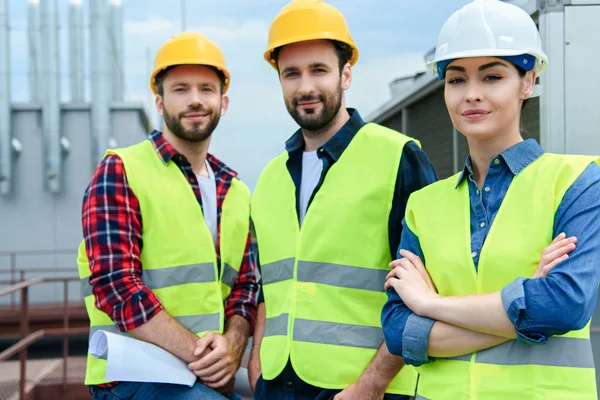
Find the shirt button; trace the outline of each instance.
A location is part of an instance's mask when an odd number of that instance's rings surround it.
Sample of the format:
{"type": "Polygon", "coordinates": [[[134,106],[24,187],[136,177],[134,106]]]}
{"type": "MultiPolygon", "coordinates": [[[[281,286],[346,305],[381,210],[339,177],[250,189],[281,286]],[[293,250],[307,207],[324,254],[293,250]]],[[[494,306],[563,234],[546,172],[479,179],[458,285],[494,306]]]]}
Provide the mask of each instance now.
{"type": "Polygon", "coordinates": [[[480,194],[480,190],[478,188],[476,191],[477,196],[478,195],[480,194]]]}
{"type": "Polygon", "coordinates": [[[499,159],[495,159],[494,162],[495,165],[497,165],[501,162],[500,161],[499,159]]]}
{"type": "Polygon", "coordinates": [[[482,228],[484,228],[486,224],[483,222],[480,224],[481,229],[482,228]]]}
{"type": "Polygon", "coordinates": [[[472,252],[471,256],[473,257],[471,258],[475,258],[477,256],[477,252],[472,252]]]}
{"type": "Polygon", "coordinates": [[[287,381],[289,382],[286,382],[286,386],[289,388],[293,387],[293,383],[291,381],[287,381]]]}
{"type": "Polygon", "coordinates": [[[491,189],[488,185],[486,188],[485,186],[485,191],[488,192],[490,192],[491,189]]]}

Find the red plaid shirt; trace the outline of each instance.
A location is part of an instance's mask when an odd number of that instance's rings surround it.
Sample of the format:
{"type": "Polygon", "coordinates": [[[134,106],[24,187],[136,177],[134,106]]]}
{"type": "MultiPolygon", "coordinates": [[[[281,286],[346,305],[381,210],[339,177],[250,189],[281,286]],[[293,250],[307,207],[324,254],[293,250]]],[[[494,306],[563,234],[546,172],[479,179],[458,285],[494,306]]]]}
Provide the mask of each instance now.
{"type": "MultiPolygon", "coordinates": [[[[160,300],[141,280],[142,266],[140,258],[143,243],[142,230],[142,217],[138,200],[129,185],[122,160],[117,155],[108,155],[99,165],[85,193],[82,212],[82,221],[84,238],[91,271],[90,283],[93,288],[96,307],[108,314],[121,331],[128,331],[139,327],[164,308],[160,300]]],[[[225,302],[225,317],[229,318],[236,314],[247,319],[253,327],[256,310],[256,294],[258,287],[255,271],[255,260],[252,249],[249,229],[245,251],[238,277],[229,296],[225,302]]],[[[176,163],[190,184],[201,206],[201,192],[190,163],[169,144],[160,132],[155,131],[150,134],[149,139],[155,147],[157,154],[165,164],[171,160],[176,163]]],[[[209,153],[207,159],[215,174],[217,198],[217,220],[219,231],[216,247],[217,260],[220,266],[220,222],[223,203],[232,180],[237,174],[209,153]]]]}

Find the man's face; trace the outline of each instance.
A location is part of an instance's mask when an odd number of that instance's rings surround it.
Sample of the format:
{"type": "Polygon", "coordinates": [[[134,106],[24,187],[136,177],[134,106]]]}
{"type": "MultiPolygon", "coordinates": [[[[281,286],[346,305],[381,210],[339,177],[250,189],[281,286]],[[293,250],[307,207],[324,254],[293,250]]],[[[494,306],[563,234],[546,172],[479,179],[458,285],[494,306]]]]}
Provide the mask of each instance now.
{"type": "Polygon", "coordinates": [[[168,70],[163,82],[163,95],[156,98],[158,112],[163,116],[165,124],[171,133],[183,140],[191,142],[201,142],[209,138],[219,122],[221,115],[225,113],[228,103],[228,97],[221,94],[221,82],[217,73],[210,67],[199,65],[181,65],[168,70]]]}
{"type": "Polygon", "coordinates": [[[349,87],[351,76],[350,67],[348,63],[340,74],[338,57],[333,44],[327,40],[314,40],[287,45],[280,50],[278,57],[279,76],[287,109],[291,116],[306,133],[321,131],[329,126],[339,113],[343,103],[343,91],[349,87]]]}

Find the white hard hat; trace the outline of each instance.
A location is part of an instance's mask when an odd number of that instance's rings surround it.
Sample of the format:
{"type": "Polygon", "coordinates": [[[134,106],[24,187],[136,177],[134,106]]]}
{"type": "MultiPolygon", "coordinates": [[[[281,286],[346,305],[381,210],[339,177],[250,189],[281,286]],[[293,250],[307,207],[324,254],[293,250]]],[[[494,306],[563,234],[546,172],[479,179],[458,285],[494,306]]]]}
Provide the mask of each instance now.
{"type": "Polygon", "coordinates": [[[539,32],[532,18],[520,7],[497,0],[474,0],[456,12],[447,20],[442,29],[439,36],[434,59],[426,63],[439,78],[443,80],[445,67],[453,60],[460,58],[475,57],[496,57],[505,58],[526,70],[535,69],[537,76],[541,76],[546,70],[548,59],[543,51],[539,32]]]}

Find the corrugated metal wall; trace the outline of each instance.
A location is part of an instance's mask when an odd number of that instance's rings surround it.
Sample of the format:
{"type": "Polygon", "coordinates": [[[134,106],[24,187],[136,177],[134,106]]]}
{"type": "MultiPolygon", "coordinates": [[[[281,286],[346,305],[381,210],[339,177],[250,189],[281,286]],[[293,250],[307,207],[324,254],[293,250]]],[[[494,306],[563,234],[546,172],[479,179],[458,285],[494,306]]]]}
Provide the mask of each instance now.
{"type": "MultiPolygon", "coordinates": [[[[14,163],[14,191],[10,196],[0,196],[0,271],[9,270],[10,258],[7,252],[21,252],[42,251],[46,254],[17,254],[15,267],[26,269],[60,267],[73,269],[72,273],[61,276],[76,276],[76,251],[81,238],[81,208],[84,191],[92,175],[90,115],[89,105],[64,105],[61,114],[61,134],[70,141],[70,152],[64,159],[64,182],[61,193],[53,194],[44,191],[40,107],[33,105],[19,105],[13,108],[12,133],[22,143],[23,151],[14,163]],[[60,250],[69,250],[69,253],[52,254],[60,250]]],[[[111,110],[111,131],[119,146],[126,146],[144,139],[147,129],[140,107],[118,105],[111,110]]],[[[63,297],[60,284],[46,284],[33,287],[30,296],[32,302],[60,301],[63,297]]],[[[70,284],[71,301],[79,299],[80,289],[78,284],[70,284]]],[[[4,295],[0,300],[0,305],[6,304],[11,298],[4,295]]],[[[50,275],[27,273],[26,278],[50,275]]],[[[9,280],[8,274],[0,274],[0,280],[9,280]]]]}
{"type": "Polygon", "coordinates": [[[524,139],[532,138],[539,142],[540,142],[540,102],[539,98],[539,97],[530,99],[523,110],[522,119],[522,134],[524,139]]]}
{"type": "Polygon", "coordinates": [[[403,121],[402,114],[403,113],[399,112],[383,122],[382,125],[395,130],[402,133],[407,134],[406,132],[403,132],[403,127],[402,125],[403,121]]]}
{"type": "Polygon", "coordinates": [[[452,124],[445,105],[442,87],[416,103],[408,107],[407,113],[408,123],[408,131],[405,133],[421,141],[422,147],[432,161],[437,173],[440,178],[445,178],[453,174],[453,145],[452,124]]]}

